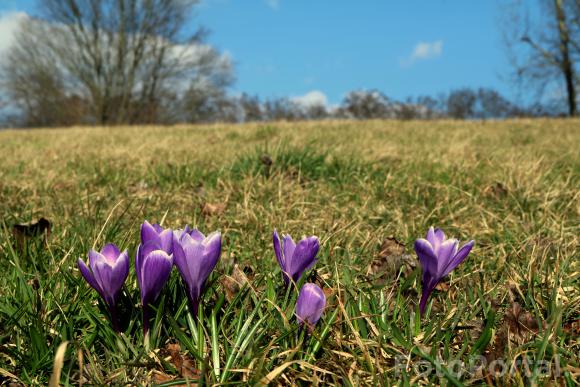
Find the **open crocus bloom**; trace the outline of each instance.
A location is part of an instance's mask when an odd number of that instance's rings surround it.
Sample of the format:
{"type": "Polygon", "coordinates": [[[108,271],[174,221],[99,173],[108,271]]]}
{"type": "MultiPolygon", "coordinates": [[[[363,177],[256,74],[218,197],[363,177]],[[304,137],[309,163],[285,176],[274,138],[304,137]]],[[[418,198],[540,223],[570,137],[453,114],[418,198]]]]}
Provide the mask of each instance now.
{"type": "Polygon", "coordinates": [[[186,285],[193,315],[197,316],[199,304],[205,283],[218,261],[221,253],[221,234],[217,232],[212,233],[206,237],[202,233],[197,230],[190,230],[187,228],[181,232],[174,235],[174,251],[175,263],[182,278],[186,285]]]}
{"type": "Polygon", "coordinates": [[[301,289],[297,300],[296,313],[299,325],[306,324],[311,331],[321,317],[326,305],[326,298],[321,288],[313,283],[306,283],[301,289]]]}
{"type": "Polygon", "coordinates": [[[77,263],[81,273],[90,286],[94,288],[104,300],[111,309],[115,307],[117,297],[128,275],[129,269],[129,258],[126,250],[121,253],[116,245],[112,244],[106,244],[100,252],[89,250],[89,268],[82,259],[78,259],[77,263]]]}
{"type": "Polygon", "coordinates": [[[456,239],[447,239],[442,230],[431,227],[427,234],[426,239],[418,239],[415,243],[415,250],[418,256],[423,270],[422,281],[422,296],[420,302],[420,313],[423,314],[425,310],[428,298],[437,284],[466,258],[473,247],[475,242],[471,240],[459,249],[459,241],[456,239]]]}
{"type": "Polygon", "coordinates": [[[283,235],[283,246],[281,246],[279,235],[275,229],[273,236],[273,244],[276,257],[281,268],[286,287],[292,281],[296,283],[305,271],[313,266],[317,262],[316,257],[319,250],[319,241],[316,236],[312,236],[304,238],[296,245],[291,236],[287,235],[283,235]]]}

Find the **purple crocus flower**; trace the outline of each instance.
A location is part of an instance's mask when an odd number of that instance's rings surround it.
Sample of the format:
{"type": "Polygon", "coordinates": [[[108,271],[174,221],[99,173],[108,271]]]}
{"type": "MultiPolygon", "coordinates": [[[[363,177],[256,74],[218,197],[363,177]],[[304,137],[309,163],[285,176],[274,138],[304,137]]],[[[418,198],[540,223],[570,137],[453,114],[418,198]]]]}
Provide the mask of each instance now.
{"type": "Polygon", "coordinates": [[[106,244],[100,252],[95,251],[91,249],[88,254],[89,258],[89,266],[87,266],[83,260],[79,258],[77,263],[81,273],[90,286],[94,288],[104,300],[111,314],[113,326],[119,332],[116,309],[116,303],[118,295],[128,275],[129,269],[129,257],[126,249],[122,254],[115,244],[106,244]]]}
{"type": "Polygon", "coordinates": [[[319,250],[319,241],[316,236],[312,236],[304,238],[296,245],[291,236],[287,235],[283,235],[283,246],[281,247],[280,239],[276,230],[273,231],[273,240],[274,250],[279,264],[282,270],[283,278],[287,287],[292,280],[296,284],[304,272],[311,267],[317,262],[316,257],[319,250]]]}
{"type": "Polygon", "coordinates": [[[191,230],[187,227],[181,232],[176,232],[174,238],[174,249],[175,263],[182,278],[186,285],[188,296],[192,309],[193,316],[196,317],[198,313],[199,304],[206,280],[218,262],[221,252],[221,234],[217,232],[212,233],[206,237],[202,233],[195,229],[191,230]]]}
{"type": "Polygon", "coordinates": [[[467,257],[474,245],[474,240],[469,241],[458,250],[459,242],[457,239],[446,239],[444,232],[440,229],[434,229],[432,226],[427,233],[426,239],[418,239],[415,243],[415,250],[418,256],[423,270],[422,281],[422,296],[420,302],[420,312],[423,316],[428,298],[438,283],[456,267],[467,257]]]}
{"type": "Polygon", "coordinates": [[[309,329],[312,330],[321,317],[322,314],[326,305],[326,298],[321,288],[313,283],[305,283],[302,287],[299,293],[296,306],[296,314],[299,325],[306,323],[309,329]]]}
{"type": "Polygon", "coordinates": [[[149,328],[149,305],[155,302],[167,280],[169,279],[173,265],[172,245],[173,235],[173,231],[168,229],[164,231],[159,225],[152,225],[145,221],[141,228],[141,234],[142,244],[138,245],[135,261],[135,268],[137,276],[137,280],[140,290],[143,309],[143,326],[145,334],[149,328]]]}

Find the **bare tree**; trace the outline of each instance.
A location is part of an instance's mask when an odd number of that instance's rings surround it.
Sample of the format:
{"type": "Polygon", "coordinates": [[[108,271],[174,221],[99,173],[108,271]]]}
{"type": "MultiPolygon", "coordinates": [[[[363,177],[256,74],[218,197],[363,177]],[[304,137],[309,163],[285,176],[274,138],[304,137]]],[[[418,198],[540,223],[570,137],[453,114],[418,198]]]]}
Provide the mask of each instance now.
{"type": "Polygon", "coordinates": [[[580,84],[580,0],[536,0],[540,10],[530,8],[531,1],[514,1],[510,8],[511,12],[507,12],[509,20],[504,21],[505,28],[504,37],[510,58],[514,66],[516,79],[537,88],[540,96],[548,90],[557,97],[561,94],[565,99],[568,113],[571,117],[577,115],[578,97],[578,88],[580,84]]]}
{"type": "Polygon", "coordinates": [[[84,101],[85,121],[103,124],[158,122],[168,118],[162,111],[166,101],[178,99],[195,83],[211,84],[216,87],[225,87],[232,81],[231,64],[214,49],[203,43],[204,31],[200,30],[193,34],[186,34],[195,0],[43,0],[41,4],[43,12],[41,20],[29,18],[24,21],[13,45],[4,61],[3,72],[6,89],[25,110],[34,110],[28,101],[36,99],[36,105],[45,105],[44,93],[35,93],[34,89],[43,89],[45,84],[53,85],[59,103],[72,97],[84,101]],[[46,74],[43,84],[34,80],[40,76],[46,74]],[[24,85],[18,79],[28,80],[24,85]]]}
{"type": "Polygon", "coordinates": [[[349,92],[344,99],[339,110],[338,115],[341,117],[345,117],[359,119],[367,119],[390,118],[394,118],[394,113],[391,108],[391,100],[378,90],[359,90],[349,92]]]}

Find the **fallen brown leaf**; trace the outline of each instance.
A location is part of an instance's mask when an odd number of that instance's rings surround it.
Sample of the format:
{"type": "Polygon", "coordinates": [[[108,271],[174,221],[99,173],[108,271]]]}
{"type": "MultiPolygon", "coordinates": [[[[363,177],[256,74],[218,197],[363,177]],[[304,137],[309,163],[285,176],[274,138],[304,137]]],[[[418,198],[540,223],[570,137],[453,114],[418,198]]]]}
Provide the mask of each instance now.
{"type": "Polygon", "coordinates": [[[448,291],[450,287],[448,283],[446,282],[441,282],[436,285],[435,289],[439,291],[446,292],[448,291]]]}
{"type": "MultiPolygon", "coordinates": [[[[537,321],[533,315],[522,308],[518,302],[514,302],[505,310],[503,318],[499,325],[497,333],[492,347],[485,354],[488,364],[494,360],[503,358],[508,344],[519,345],[531,341],[535,335],[539,333],[539,326],[537,321]]],[[[489,374],[488,377],[496,377],[492,374],[489,374]]]]}
{"type": "MultiPolygon", "coordinates": [[[[180,345],[177,343],[168,343],[159,353],[165,358],[169,357],[169,361],[176,369],[179,373],[182,378],[191,379],[197,379],[199,376],[199,371],[195,367],[195,363],[193,359],[187,354],[182,353],[180,345]]],[[[163,378],[169,376],[161,372],[159,377],[163,378]]]]}
{"type": "Polygon", "coordinates": [[[418,264],[412,255],[405,254],[405,246],[395,238],[389,237],[382,242],[379,252],[367,268],[366,274],[375,278],[380,284],[396,277],[401,269],[406,268],[408,272],[418,264]]]}
{"type": "Polygon", "coordinates": [[[25,246],[27,241],[36,238],[42,237],[46,246],[51,232],[51,223],[43,217],[36,222],[34,222],[23,224],[14,224],[12,230],[15,241],[15,245],[18,250],[22,250],[25,246]]]}
{"type": "Polygon", "coordinates": [[[222,203],[214,204],[208,203],[204,203],[202,206],[201,211],[203,215],[208,216],[218,216],[224,213],[225,209],[226,209],[226,205],[222,203]]]}
{"type": "Polygon", "coordinates": [[[240,269],[239,264],[235,263],[233,269],[231,276],[225,275],[221,276],[220,281],[225,292],[227,302],[231,302],[235,298],[241,289],[245,286],[250,284],[249,279],[244,271],[240,269]]]}
{"type": "Polygon", "coordinates": [[[494,197],[498,199],[505,198],[508,194],[508,190],[501,182],[497,182],[489,186],[484,189],[484,194],[489,197],[494,197]]]}

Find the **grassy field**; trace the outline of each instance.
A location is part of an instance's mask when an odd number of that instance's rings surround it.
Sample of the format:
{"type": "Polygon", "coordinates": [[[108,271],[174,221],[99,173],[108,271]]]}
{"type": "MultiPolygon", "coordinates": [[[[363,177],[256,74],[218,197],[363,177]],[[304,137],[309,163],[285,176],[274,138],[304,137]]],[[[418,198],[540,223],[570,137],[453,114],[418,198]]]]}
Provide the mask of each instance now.
{"type": "Polygon", "coordinates": [[[489,383],[578,383],[580,378],[580,271],[578,247],[580,227],[580,120],[522,120],[501,122],[406,122],[390,121],[299,123],[171,127],[87,128],[0,132],[0,365],[0,381],[47,385],[59,345],[68,340],[60,377],[61,384],[183,384],[186,377],[206,383],[342,384],[489,383]],[[114,242],[133,256],[139,239],[139,227],[144,219],[178,229],[188,223],[207,233],[220,229],[223,236],[222,258],[205,291],[201,324],[189,318],[185,293],[176,270],[161,295],[149,345],[144,345],[137,283],[132,270],[123,291],[124,333],[118,336],[112,329],[101,301],[80,275],[75,262],[92,247],[114,242]],[[329,305],[311,337],[299,334],[293,314],[297,291],[285,292],[272,246],[273,229],[295,236],[317,235],[321,242],[318,264],[305,276],[323,286],[329,305]],[[432,294],[425,317],[417,314],[421,274],[412,246],[433,225],[462,240],[477,240],[470,257],[432,294]],[[43,217],[54,223],[49,239],[31,238],[16,246],[11,226],[43,217]],[[232,286],[231,277],[242,278],[240,268],[249,280],[240,290],[232,286]]]}

